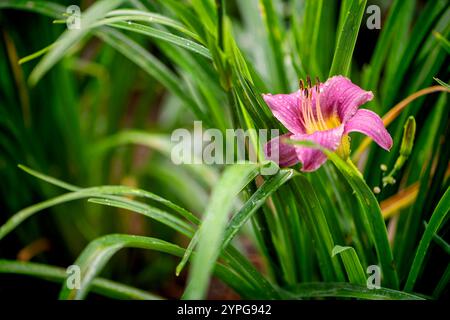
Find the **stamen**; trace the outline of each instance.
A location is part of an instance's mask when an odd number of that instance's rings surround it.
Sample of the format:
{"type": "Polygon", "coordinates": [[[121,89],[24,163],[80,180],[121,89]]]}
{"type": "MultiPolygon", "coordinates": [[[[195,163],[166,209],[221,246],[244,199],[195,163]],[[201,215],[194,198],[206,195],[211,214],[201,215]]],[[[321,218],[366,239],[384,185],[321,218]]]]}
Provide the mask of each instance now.
{"type": "Polygon", "coordinates": [[[307,101],[308,103],[308,98],[306,95],[306,101],[303,101],[302,106],[303,117],[305,122],[306,127],[307,129],[310,125],[310,121],[309,117],[308,108],[307,101]]]}
{"type": "Polygon", "coordinates": [[[299,113],[299,118],[301,122],[306,131],[307,125],[307,124],[304,118],[305,113],[303,100],[304,100],[301,96],[302,94],[305,95],[305,89],[304,82],[301,78],[299,81],[299,87],[300,91],[299,95],[299,108],[298,108],[300,115],[299,113]]]}
{"type": "Polygon", "coordinates": [[[318,94],[320,91],[320,81],[319,77],[316,76],[315,81],[316,79],[316,85],[315,83],[316,91],[318,94]]]}
{"type": "Polygon", "coordinates": [[[307,114],[305,98],[301,100],[301,116],[303,124],[306,130],[308,131],[309,123],[307,118],[307,114]]]}
{"type": "Polygon", "coordinates": [[[306,127],[306,123],[304,117],[304,110],[303,101],[300,97],[299,102],[300,106],[299,107],[299,118],[301,121],[302,125],[303,125],[305,129],[306,127]]]}
{"type": "Polygon", "coordinates": [[[311,105],[311,100],[309,96],[307,100],[306,111],[307,121],[309,126],[308,126],[311,131],[312,128],[312,131],[316,131],[317,129],[315,125],[314,117],[313,117],[311,105]]]}
{"type": "Polygon", "coordinates": [[[320,101],[320,79],[317,77],[315,77],[315,86],[312,85],[310,76],[306,76],[306,87],[305,82],[301,79],[299,80],[300,96],[299,107],[300,117],[300,121],[303,126],[308,134],[318,131],[324,131],[330,129],[336,125],[336,121],[332,118],[325,120],[324,114],[322,112],[320,101]],[[313,101],[313,95],[314,97],[314,104],[313,101]]]}
{"type": "Polygon", "coordinates": [[[327,130],[328,128],[322,114],[320,104],[320,98],[319,93],[316,97],[316,111],[319,123],[321,124],[324,129],[322,130],[327,130]]]}
{"type": "Polygon", "coordinates": [[[302,79],[300,79],[299,82],[299,88],[302,92],[304,89],[304,83],[302,79]]]}

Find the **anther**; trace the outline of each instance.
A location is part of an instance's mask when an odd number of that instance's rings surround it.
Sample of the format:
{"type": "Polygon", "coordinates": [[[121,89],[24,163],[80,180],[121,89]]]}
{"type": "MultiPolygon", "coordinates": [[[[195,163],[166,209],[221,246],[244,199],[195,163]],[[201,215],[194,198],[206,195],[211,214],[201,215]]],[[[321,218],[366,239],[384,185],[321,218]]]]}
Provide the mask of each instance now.
{"type": "Polygon", "coordinates": [[[304,89],[304,82],[301,78],[299,81],[299,87],[302,92],[304,89]]]}
{"type": "Polygon", "coordinates": [[[312,88],[311,79],[309,75],[307,77],[308,88],[312,88]]]}

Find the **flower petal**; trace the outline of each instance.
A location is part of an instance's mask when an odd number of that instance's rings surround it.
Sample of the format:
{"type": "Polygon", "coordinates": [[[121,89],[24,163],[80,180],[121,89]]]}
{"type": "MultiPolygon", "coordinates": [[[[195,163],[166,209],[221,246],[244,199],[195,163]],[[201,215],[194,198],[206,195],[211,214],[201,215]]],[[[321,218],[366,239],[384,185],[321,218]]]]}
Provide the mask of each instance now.
{"type": "Polygon", "coordinates": [[[275,138],[266,143],[265,148],[265,153],[268,160],[271,160],[283,167],[291,166],[299,162],[295,148],[293,145],[286,144],[281,142],[280,139],[289,138],[292,134],[286,134],[275,138]]]}
{"type": "Polygon", "coordinates": [[[342,123],[344,123],[353,116],[361,105],[373,99],[373,93],[370,91],[366,91],[354,84],[347,78],[343,76],[334,76],[325,82],[322,88],[322,93],[320,97],[321,108],[327,116],[334,113],[338,115],[342,123]]]}
{"type": "Polygon", "coordinates": [[[299,91],[289,94],[278,94],[274,95],[270,94],[264,94],[263,97],[265,101],[271,110],[274,115],[290,132],[295,133],[304,133],[303,125],[301,124],[299,106],[299,101],[300,95],[299,91]]]}
{"type": "MultiPolygon", "coordinates": [[[[330,150],[335,151],[339,146],[341,142],[344,131],[344,127],[345,126],[341,125],[332,129],[324,131],[317,131],[311,134],[297,134],[292,137],[295,140],[306,140],[314,142],[319,145],[330,150]]],[[[296,147],[296,150],[298,158],[303,165],[301,170],[307,172],[314,171],[318,169],[322,164],[326,162],[327,158],[325,154],[318,149],[303,147],[296,147]]]]}
{"type": "Polygon", "coordinates": [[[345,123],[345,127],[344,134],[351,132],[359,132],[364,134],[372,138],[379,146],[388,151],[389,151],[393,143],[392,139],[390,135],[384,126],[382,119],[375,113],[369,110],[365,109],[361,109],[356,112],[354,116],[345,123]]]}

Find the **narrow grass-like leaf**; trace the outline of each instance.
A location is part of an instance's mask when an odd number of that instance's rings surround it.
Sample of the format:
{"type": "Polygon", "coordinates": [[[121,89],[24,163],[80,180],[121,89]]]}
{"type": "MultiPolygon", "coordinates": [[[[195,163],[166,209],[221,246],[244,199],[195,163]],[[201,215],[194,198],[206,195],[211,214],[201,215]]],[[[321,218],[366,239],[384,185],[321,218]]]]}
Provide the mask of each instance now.
{"type": "Polygon", "coordinates": [[[231,219],[225,231],[222,246],[222,251],[228,245],[236,234],[241,228],[252,216],[264,203],[268,197],[280,187],[292,178],[296,173],[291,169],[284,169],[264,182],[253,195],[249,198],[241,209],[231,219]]]}
{"type": "MultiPolygon", "coordinates": [[[[319,37],[325,30],[321,27],[324,26],[323,21],[325,10],[331,6],[327,3],[325,6],[323,0],[309,0],[304,2],[305,7],[303,11],[302,21],[296,23],[299,23],[298,30],[296,30],[296,37],[299,42],[299,57],[307,72],[314,77],[317,76],[322,78],[326,75],[320,67],[320,62],[326,55],[321,47],[325,39],[320,39],[319,37]],[[304,32],[307,28],[308,32],[304,32]]],[[[334,38],[335,34],[330,35],[334,38]]]]}
{"type": "Polygon", "coordinates": [[[165,87],[187,104],[198,118],[209,124],[209,120],[202,111],[198,107],[194,100],[190,96],[186,94],[186,91],[181,84],[177,76],[154,56],[133,40],[116,30],[104,27],[100,29],[96,30],[96,35],[120,52],[140,67],[151,76],[161,82],[165,87]]]}
{"type": "Polygon", "coordinates": [[[407,46],[404,50],[400,62],[396,66],[395,70],[386,77],[383,82],[383,104],[384,110],[391,107],[394,102],[398,97],[397,93],[403,82],[397,80],[403,79],[414,58],[415,55],[421,44],[424,38],[428,33],[435,20],[448,6],[448,2],[445,0],[437,0],[433,2],[428,2],[424,9],[422,11],[411,33],[411,41],[409,41],[407,46]]]}
{"type": "Polygon", "coordinates": [[[392,4],[387,18],[382,28],[379,40],[377,41],[375,50],[372,56],[369,69],[364,78],[363,86],[361,87],[371,90],[377,90],[377,86],[380,78],[382,67],[388,55],[390,48],[390,44],[395,36],[395,30],[397,27],[400,15],[405,14],[410,10],[410,6],[415,4],[413,1],[396,0],[392,4]]]}
{"type": "Polygon", "coordinates": [[[339,33],[335,51],[331,68],[329,75],[330,77],[334,75],[348,75],[350,68],[351,61],[361,23],[367,1],[368,0],[353,0],[346,15],[345,21],[339,33]]]}
{"type": "Polygon", "coordinates": [[[359,259],[354,248],[347,246],[343,247],[343,246],[336,245],[333,249],[332,254],[333,257],[339,254],[341,257],[345,267],[350,283],[354,284],[365,285],[366,283],[366,276],[363,269],[359,259]]]}
{"type": "Polygon", "coordinates": [[[388,239],[386,226],[378,202],[373,193],[364,181],[362,175],[350,160],[345,162],[335,153],[323,148],[311,141],[296,141],[290,140],[289,143],[317,148],[321,149],[335,165],[353,189],[360,205],[360,207],[370,224],[369,233],[369,237],[374,239],[374,243],[379,261],[382,269],[384,278],[386,282],[386,287],[391,287],[395,289],[399,288],[399,282],[390,245],[388,239]]]}
{"type": "Polygon", "coordinates": [[[10,8],[24,10],[39,13],[47,16],[53,18],[62,18],[64,13],[66,12],[66,7],[53,2],[47,1],[20,0],[2,0],[0,3],[0,9],[6,8],[10,8]]]}
{"type": "Polygon", "coordinates": [[[90,30],[92,24],[106,15],[106,13],[114,9],[123,3],[125,0],[104,0],[94,3],[81,17],[81,29],[74,29],[65,31],[56,42],[54,47],[49,51],[34,69],[30,76],[30,84],[35,85],[49,69],[57,63],[71,47],[83,38],[90,30]]]}
{"type": "Polygon", "coordinates": [[[450,90],[450,85],[437,78],[432,78],[442,86],[449,90],[450,90]]]}
{"type": "Polygon", "coordinates": [[[309,230],[313,238],[313,241],[319,262],[319,268],[325,281],[333,281],[333,279],[337,279],[339,281],[344,281],[345,277],[339,261],[331,257],[334,246],[334,241],[324,213],[313,187],[309,181],[303,176],[300,175],[295,177],[296,187],[296,191],[301,201],[301,206],[302,210],[300,211],[303,215],[309,230]]]}
{"type": "Polygon", "coordinates": [[[193,7],[197,14],[199,19],[204,26],[206,30],[212,34],[215,33],[217,21],[216,11],[213,6],[214,6],[212,1],[206,0],[192,0],[192,3],[193,7]]]}
{"type": "MultiPolygon", "coordinates": [[[[119,32],[103,28],[94,30],[96,35],[101,38],[127,57],[160,82],[189,106],[200,120],[201,118],[205,123],[209,123],[209,119],[203,116],[202,112],[198,107],[193,99],[185,92],[176,76],[158,60],[134,41],[119,32]]],[[[73,31],[75,33],[69,33],[64,42],[60,44],[47,54],[33,72],[34,76],[29,80],[35,82],[64,54],[63,47],[69,47],[75,42],[83,37],[89,30],[81,29],[83,30],[70,30],[65,33],[73,31]],[[50,58],[55,61],[45,62],[50,58]]],[[[65,12],[65,8],[46,1],[13,1],[8,0],[0,4],[0,8],[16,8],[35,12],[45,14],[52,17],[58,17],[65,12]]],[[[101,18],[109,11],[113,13],[121,12],[121,10],[111,11],[110,10],[119,4],[120,0],[108,1],[108,8],[102,6],[101,9],[106,11],[99,14],[95,11],[88,16],[91,25],[101,18]],[[95,19],[90,17],[95,15],[95,19]]],[[[85,27],[89,24],[83,23],[85,27]]],[[[100,3],[95,4],[100,6],[100,3]]]]}
{"type": "MultiPolygon", "coordinates": [[[[434,242],[442,248],[445,253],[450,256],[450,244],[437,234],[434,234],[433,237],[434,242]]],[[[425,229],[427,225],[428,224],[425,224],[425,229]]]]}
{"type": "Polygon", "coordinates": [[[438,299],[441,295],[443,291],[447,288],[448,284],[450,281],[450,264],[449,264],[446,269],[433,292],[433,297],[434,299],[438,299]]]}
{"type": "Polygon", "coordinates": [[[237,195],[259,172],[259,165],[255,164],[236,164],[226,169],[218,183],[214,189],[201,225],[198,231],[198,253],[193,259],[191,268],[188,280],[188,284],[183,297],[187,299],[199,299],[203,298],[206,292],[213,265],[218,257],[221,244],[229,212],[232,207],[234,199],[237,195]]]}
{"type": "Polygon", "coordinates": [[[368,289],[367,286],[363,286],[346,283],[306,283],[290,289],[290,292],[282,291],[287,299],[302,299],[326,297],[331,297],[354,298],[360,299],[383,300],[425,300],[425,298],[420,296],[391,289],[386,288],[374,289],[368,289]]]}
{"type": "Polygon", "coordinates": [[[55,44],[53,43],[48,46],[34,53],[22,58],[18,61],[19,64],[23,64],[38,58],[43,55],[47,53],[55,44]]]}
{"type": "MultiPolygon", "coordinates": [[[[63,284],[60,294],[60,299],[65,299],[74,300],[84,299],[91,287],[94,279],[99,274],[110,259],[120,249],[128,247],[155,250],[177,256],[181,256],[184,251],[181,247],[165,241],[154,238],[138,236],[115,234],[104,236],[95,240],[89,244],[74,264],[79,266],[81,270],[81,285],[80,289],[70,289],[67,285],[63,284]]],[[[238,277],[220,265],[216,265],[216,271],[224,280],[229,279],[232,283],[236,284],[243,280],[238,277]]]]}
{"type": "MultiPolygon", "coordinates": [[[[145,196],[145,192],[141,190],[131,188],[123,186],[103,186],[99,187],[95,187],[82,189],[78,191],[67,193],[45,201],[30,206],[21,210],[8,219],[0,228],[0,240],[12,231],[24,221],[36,213],[53,206],[71,201],[85,198],[100,197],[106,197],[109,195],[117,196],[118,195],[133,195],[137,196],[140,195],[145,196]]],[[[162,220],[158,218],[160,222],[167,222],[164,217],[162,220]]],[[[158,215],[162,212],[157,213],[154,211],[158,215]]],[[[126,199],[122,200],[126,202],[126,199]]],[[[188,215],[190,218],[191,214],[188,215]]]]}
{"type": "MultiPolygon", "coordinates": [[[[224,253],[224,259],[237,271],[257,287],[260,287],[260,293],[254,293],[261,298],[272,298],[278,296],[273,288],[261,274],[236,250],[231,245],[224,253]]],[[[150,217],[154,214],[162,213],[154,208],[142,203],[125,198],[112,195],[89,193],[82,198],[93,196],[100,197],[90,201],[96,203],[124,208],[150,217]]],[[[138,189],[129,189],[130,195],[143,197],[154,200],[174,210],[187,219],[197,225],[199,224],[200,220],[188,211],[167,200],[147,191],[138,189]]],[[[82,189],[76,186],[70,185],[64,182],[37,172],[24,166],[21,166],[25,171],[34,176],[48,182],[65,189],[76,191],[84,191],[87,189],[82,189]]],[[[181,227],[180,231],[189,237],[192,237],[193,231],[192,227],[175,219],[176,224],[174,226],[171,222],[167,225],[178,228],[181,227]]],[[[63,200],[65,201],[76,200],[69,197],[63,200]]],[[[0,227],[0,240],[2,236],[0,227]]],[[[168,220],[173,220],[170,216],[168,220]]],[[[66,194],[60,197],[68,196],[66,194]]],[[[17,224],[22,221],[16,221],[17,224]]],[[[14,228],[14,226],[9,227],[14,228]]]]}
{"type": "Polygon", "coordinates": [[[276,87],[283,92],[287,92],[289,88],[287,81],[285,68],[284,65],[283,40],[283,31],[279,19],[279,15],[276,13],[274,5],[273,0],[260,0],[260,11],[262,15],[262,18],[265,23],[266,31],[268,38],[271,50],[272,56],[271,54],[274,71],[274,75],[276,80],[276,87]]]}
{"type": "MultiPolygon", "coordinates": [[[[172,154],[172,147],[173,145],[170,140],[169,136],[165,135],[148,133],[143,131],[133,130],[125,130],[101,140],[93,146],[92,151],[94,155],[100,154],[102,155],[113,148],[128,144],[136,144],[145,146],[158,151],[167,157],[181,163],[188,162],[184,159],[180,158],[178,154],[172,154]]],[[[190,165],[186,164],[185,166],[208,186],[212,186],[219,180],[218,172],[212,167],[205,165],[190,165]]],[[[194,163],[201,162],[200,159],[194,158],[194,163]]]]}
{"type": "MultiPolygon", "coordinates": [[[[194,223],[198,223],[198,218],[183,208],[170,201],[151,192],[145,190],[139,189],[135,189],[123,186],[118,187],[124,192],[130,192],[130,195],[141,197],[153,200],[162,204],[167,207],[172,209],[188,220],[194,223]],[[125,190],[128,189],[128,191],[125,190]]],[[[19,165],[20,168],[28,173],[33,176],[49,183],[70,191],[80,191],[84,189],[70,184],[63,181],[57,179],[38,172],[27,167],[22,165],[19,165]]],[[[114,187],[111,188],[114,189],[114,187]]]]}
{"type": "Polygon", "coordinates": [[[208,59],[211,59],[211,55],[206,47],[197,43],[193,41],[173,34],[169,32],[157,29],[152,27],[137,23],[131,22],[137,20],[141,20],[141,16],[126,16],[124,17],[119,17],[109,18],[102,20],[95,24],[94,26],[107,25],[121,29],[130,31],[141,34],[173,44],[189,50],[198,54],[199,54],[208,59]]]}
{"type": "MultiPolygon", "coordinates": [[[[176,15],[180,21],[181,21],[198,35],[203,40],[202,43],[204,44],[206,43],[205,38],[205,30],[202,25],[199,19],[199,15],[193,10],[192,6],[186,6],[181,2],[177,0],[167,0],[160,3],[169,9],[168,10],[176,15]]],[[[208,30],[213,30],[212,28],[208,30]]],[[[196,6],[193,7],[196,8],[196,6]]]]}
{"type": "Polygon", "coordinates": [[[440,44],[444,47],[448,54],[449,53],[450,55],[450,41],[445,38],[442,34],[438,32],[433,32],[434,36],[439,40],[440,44]]]}
{"type": "Polygon", "coordinates": [[[450,208],[450,188],[448,188],[443,196],[439,202],[430,219],[417,249],[405,286],[404,290],[409,292],[412,291],[418,277],[423,267],[423,263],[428,249],[433,238],[433,235],[437,233],[440,228],[447,220],[449,216],[450,208]]]}
{"type": "Polygon", "coordinates": [[[99,204],[116,207],[134,212],[137,212],[149,218],[153,219],[162,223],[168,226],[183,235],[190,236],[193,231],[193,227],[186,223],[182,220],[157,208],[152,207],[148,205],[132,200],[124,198],[111,198],[107,199],[99,198],[89,198],[88,200],[89,202],[99,204]]]}
{"type": "Polygon", "coordinates": [[[21,164],[17,166],[22,170],[31,175],[37,178],[47,182],[54,185],[70,191],[77,191],[81,189],[81,188],[65,182],[49,176],[36,171],[21,164]]]}
{"type": "Polygon", "coordinates": [[[143,20],[140,21],[145,21],[149,23],[154,23],[167,26],[177,30],[199,41],[198,35],[194,33],[187,29],[184,25],[179,22],[168,17],[157,13],[149,12],[138,10],[122,9],[114,10],[108,13],[105,17],[119,17],[123,18],[125,16],[130,16],[135,17],[140,16],[143,20]]]}
{"type": "MultiPolygon", "coordinates": [[[[334,246],[334,240],[328,224],[327,220],[313,186],[305,177],[301,175],[295,178],[295,191],[300,196],[301,202],[301,211],[304,216],[308,228],[313,238],[313,242],[317,253],[317,257],[319,261],[319,267],[323,276],[326,281],[332,281],[336,279],[339,281],[344,281],[345,277],[340,264],[336,259],[332,259],[331,257],[334,246]]],[[[309,141],[302,141],[286,140],[285,142],[289,144],[308,146],[316,147],[314,143],[309,141]]]]}
{"type": "Polygon", "coordinates": [[[386,287],[390,287],[396,289],[399,287],[399,280],[394,266],[394,262],[392,253],[388,239],[386,226],[378,203],[373,193],[364,181],[356,168],[348,165],[334,153],[324,150],[328,157],[335,165],[352,187],[360,204],[360,207],[366,215],[371,227],[368,231],[372,233],[377,254],[381,266],[386,287]]]}
{"type": "MultiPolygon", "coordinates": [[[[56,282],[63,282],[67,277],[67,273],[65,269],[58,267],[37,263],[0,259],[0,273],[5,273],[18,274],[30,276],[56,282]]],[[[146,292],[142,290],[109,280],[101,278],[97,278],[92,281],[92,292],[111,298],[116,299],[148,300],[160,300],[164,298],[157,295],[146,292]]]]}
{"type": "Polygon", "coordinates": [[[449,117],[448,99],[444,93],[438,99],[432,111],[426,120],[422,129],[427,134],[419,134],[413,154],[410,160],[410,168],[424,168],[421,170],[412,170],[408,177],[409,182],[419,181],[419,189],[413,206],[409,208],[405,215],[400,216],[399,221],[399,231],[396,236],[394,249],[394,253],[398,266],[399,275],[406,278],[414,257],[411,253],[413,253],[419,242],[421,225],[424,220],[428,219],[429,215],[434,208],[429,210],[425,209],[427,195],[435,183],[440,188],[441,182],[434,175],[435,166],[440,162],[444,168],[447,166],[447,157],[438,158],[437,164],[433,160],[435,155],[449,150],[443,145],[441,145],[441,141],[447,141],[447,139],[442,140],[435,137],[446,137],[445,133],[446,123],[441,120],[449,117]]]}

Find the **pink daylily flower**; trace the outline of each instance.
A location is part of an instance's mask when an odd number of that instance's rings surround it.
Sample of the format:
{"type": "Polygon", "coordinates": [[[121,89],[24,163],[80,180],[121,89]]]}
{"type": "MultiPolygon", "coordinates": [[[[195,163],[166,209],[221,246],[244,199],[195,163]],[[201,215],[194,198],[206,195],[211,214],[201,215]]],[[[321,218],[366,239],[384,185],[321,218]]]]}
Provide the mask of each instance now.
{"type": "Polygon", "coordinates": [[[338,152],[342,157],[347,157],[350,151],[350,140],[347,133],[354,132],[360,132],[370,137],[382,148],[389,151],[393,142],[380,117],[375,113],[366,109],[357,109],[363,104],[373,99],[372,92],[363,90],[344,76],[335,76],[322,83],[317,82],[313,87],[308,77],[308,86],[304,86],[303,82],[300,83],[300,90],[290,94],[266,94],[262,96],[274,115],[291,133],[286,134],[271,140],[265,145],[265,151],[268,158],[272,160],[278,160],[279,166],[291,166],[299,162],[302,163],[302,171],[308,172],[317,170],[327,159],[326,155],[321,151],[317,149],[283,143],[283,139],[304,140],[311,141],[327,149],[338,152]],[[275,159],[274,155],[278,155],[275,159]]]}

